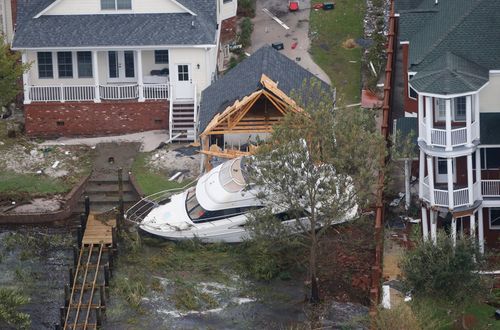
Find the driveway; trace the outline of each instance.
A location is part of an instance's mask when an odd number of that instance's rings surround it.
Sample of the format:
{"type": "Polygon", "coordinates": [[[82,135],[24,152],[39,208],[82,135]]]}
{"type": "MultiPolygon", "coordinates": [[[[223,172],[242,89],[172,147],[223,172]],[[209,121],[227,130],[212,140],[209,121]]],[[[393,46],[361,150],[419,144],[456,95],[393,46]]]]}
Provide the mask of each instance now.
{"type": "Polygon", "coordinates": [[[264,45],[269,45],[276,42],[282,42],[284,46],[282,53],[324,81],[331,83],[329,78],[326,74],[312,59],[308,51],[310,46],[310,40],[308,36],[309,28],[310,0],[299,0],[299,12],[288,12],[288,0],[257,0],[256,7],[256,15],[253,20],[254,26],[254,31],[252,35],[252,45],[249,50],[250,54],[254,52],[264,45]],[[286,29],[270,16],[275,16],[290,28],[286,29]],[[291,49],[294,43],[296,43],[295,49],[291,49]]]}

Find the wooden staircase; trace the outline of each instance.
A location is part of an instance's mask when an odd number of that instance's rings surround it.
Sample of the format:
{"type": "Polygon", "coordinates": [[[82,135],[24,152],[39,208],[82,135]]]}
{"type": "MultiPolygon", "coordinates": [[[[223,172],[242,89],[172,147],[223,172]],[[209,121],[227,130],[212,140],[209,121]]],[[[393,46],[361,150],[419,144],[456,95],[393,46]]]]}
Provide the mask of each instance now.
{"type": "Polygon", "coordinates": [[[194,101],[186,101],[182,102],[176,101],[172,101],[173,103],[171,107],[170,122],[170,137],[174,143],[174,141],[181,142],[193,142],[196,138],[196,123],[197,119],[196,112],[196,105],[194,101]]]}

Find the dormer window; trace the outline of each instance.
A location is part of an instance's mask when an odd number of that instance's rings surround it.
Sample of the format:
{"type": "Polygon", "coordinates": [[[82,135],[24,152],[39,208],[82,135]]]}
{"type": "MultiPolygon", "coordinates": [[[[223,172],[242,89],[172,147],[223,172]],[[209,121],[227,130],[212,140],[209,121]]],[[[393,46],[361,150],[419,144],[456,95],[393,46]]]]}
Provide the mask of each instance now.
{"type": "Polygon", "coordinates": [[[132,5],[131,4],[132,0],[101,0],[101,9],[104,10],[123,10],[132,9],[132,5]]]}

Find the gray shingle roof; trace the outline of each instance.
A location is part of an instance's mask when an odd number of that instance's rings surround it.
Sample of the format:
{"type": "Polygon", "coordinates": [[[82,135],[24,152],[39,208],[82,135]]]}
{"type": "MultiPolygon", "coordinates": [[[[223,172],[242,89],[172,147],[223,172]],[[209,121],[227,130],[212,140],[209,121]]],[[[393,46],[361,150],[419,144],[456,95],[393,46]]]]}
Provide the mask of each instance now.
{"type": "MultiPolygon", "coordinates": [[[[299,90],[305,80],[309,80],[317,77],[296,63],[269,46],[264,46],[240,63],[217,81],[205,89],[202,93],[200,105],[200,134],[204,130],[213,117],[238,100],[261,88],[260,81],[262,74],[266,75],[274,81],[278,83],[278,88],[288,95],[293,90],[299,90]]],[[[331,87],[326,83],[321,81],[325,91],[331,87]]]]}
{"type": "MultiPolygon", "coordinates": [[[[440,0],[436,6],[433,1],[424,0],[416,7],[400,12],[400,32],[401,40],[408,40],[410,44],[410,52],[409,57],[410,71],[429,71],[430,66],[448,52],[480,66],[488,70],[495,70],[500,69],[500,43],[496,41],[500,39],[500,1],[482,0],[440,0]]],[[[461,84],[457,84],[457,94],[461,84]]],[[[444,87],[436,85],[436,89],[444,87]]],[[[456,92],[450,88],[450,93],[456,92]]]]}
{"type": "Polygon", "coordinates": [[[39,48],[113,46],[142,46],[215,44],[216,28],[216,0],[208,0],[180,0],[179,2],[197,14],[197,17],[187,13],[155,14],[115,14],[93,15],[43,15],[38,18],[32,18],[54,1],[50,0],[18,0],[17,24],[13,44],[13,48],[39,48]]]}
{"type": "Polygon", "coordinates": [[[424,71],[420,71],[409,81],[413,88],[420,92],[435,93],[443,95],[472,92],[477,90],[487,83],[489,78],[489,71],[486,69],[471,61],[460,57],[448,52],[426,67],[424,71]]]}

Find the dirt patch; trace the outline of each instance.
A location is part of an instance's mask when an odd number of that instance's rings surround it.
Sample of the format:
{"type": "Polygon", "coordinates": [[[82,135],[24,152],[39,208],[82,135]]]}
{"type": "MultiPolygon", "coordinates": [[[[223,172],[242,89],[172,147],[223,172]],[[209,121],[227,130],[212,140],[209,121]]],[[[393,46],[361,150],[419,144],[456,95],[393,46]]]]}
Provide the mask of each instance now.
{"type": "Polygon", "coordinates": [[[354,39],[349,39],[345,40],[342,44],[342,47],[348,49],[352,49],[356,47],[357,47],[357,45],[354,39]]]}
{"type": "Polygon", "coordinates": [[[159,172],[167,172],[167,175],[172,175],[178,172],[182,172],[185,179],[186,178],[196,178],[200,173],[201,154],[197,152],[198,148],[181,145],[183,146],[160,149],[154,152],[147,159],[147,166],[159,172]]]}
{"type": "Polygon", "coordinates": [[[375,251],[374,250],[373,223],[368,219],[362,219],[355,222],[333,227],[328,231],[320,246],[319,270],[320,288],[324,297],[332,298],[336,301],[360,303],[364,305],[369,305],[370,275],[375,251]]]}
{"type": "Polygon", "coordinates": [[[37,198],[33,199],[29,204],[20,205],[10,210],[8,213],[14,214],[37,213],[42,213],[53,212],[57,211],[61,208],[63,204],[63,200],[62,196],[55,196],[51,199],[37,198]]]}

